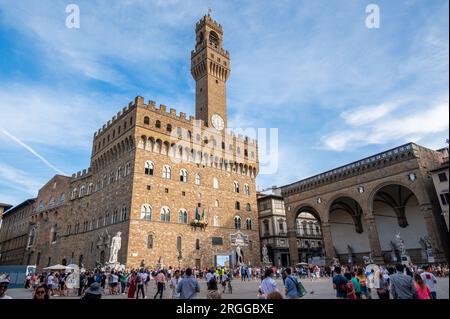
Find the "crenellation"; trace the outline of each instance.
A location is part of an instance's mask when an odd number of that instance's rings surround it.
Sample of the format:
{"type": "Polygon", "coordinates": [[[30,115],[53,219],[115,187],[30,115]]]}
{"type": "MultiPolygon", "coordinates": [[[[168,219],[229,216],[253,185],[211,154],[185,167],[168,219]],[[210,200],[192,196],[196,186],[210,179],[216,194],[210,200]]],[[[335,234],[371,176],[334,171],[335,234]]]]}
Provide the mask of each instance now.
{"type": "Polygon", "coordinates": [[[169,114],[176,117],[176,109],[172,108],[170,108],[170,110],[169,114]]]}
{"type": "Polygon", "coordinates": [[[166,105],[162,104],[160,104],[159,111],[162,113],[166,113],[166,107],[167,109],[166,105]]]}

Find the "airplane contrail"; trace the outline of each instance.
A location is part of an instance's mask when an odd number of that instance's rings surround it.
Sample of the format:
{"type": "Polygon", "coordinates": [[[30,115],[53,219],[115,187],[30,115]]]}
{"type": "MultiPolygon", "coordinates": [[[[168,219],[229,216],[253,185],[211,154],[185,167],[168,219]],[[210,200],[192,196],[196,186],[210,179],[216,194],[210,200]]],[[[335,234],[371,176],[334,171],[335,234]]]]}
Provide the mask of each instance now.
{"type": "Polygon", "coordinates": [[[0,132],[1,132],[10,138],[23,147],[38,158],[46,165],[50,168],[54,170],[58,173],[62,175],[66,175],[66,174],[53,165],[47,160],[30,147],[16,137],[11,134],[5,130],[1,128],[0,127],[0,132]]]}

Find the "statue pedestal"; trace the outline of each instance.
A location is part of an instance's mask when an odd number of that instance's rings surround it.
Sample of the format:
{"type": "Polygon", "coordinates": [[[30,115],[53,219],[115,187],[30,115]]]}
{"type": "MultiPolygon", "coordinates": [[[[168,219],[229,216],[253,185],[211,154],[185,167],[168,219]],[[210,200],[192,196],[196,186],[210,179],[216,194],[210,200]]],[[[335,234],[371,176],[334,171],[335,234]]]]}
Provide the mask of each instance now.
{"type": "Polygon", "coordinates": [[[401,264],[404,265],[409,265],[411,261],[410,256],[406,255],[402,255],[400,256],[401,264]]]}
{"type": "Polygon", "coordinates": [[[105,265],[105,268],[109,268],[111,270],[118,271],[123,270],[125,269],[125,265],[123,265],[117,262],[115,263],[111,263],[107,262],[105,265]]]}

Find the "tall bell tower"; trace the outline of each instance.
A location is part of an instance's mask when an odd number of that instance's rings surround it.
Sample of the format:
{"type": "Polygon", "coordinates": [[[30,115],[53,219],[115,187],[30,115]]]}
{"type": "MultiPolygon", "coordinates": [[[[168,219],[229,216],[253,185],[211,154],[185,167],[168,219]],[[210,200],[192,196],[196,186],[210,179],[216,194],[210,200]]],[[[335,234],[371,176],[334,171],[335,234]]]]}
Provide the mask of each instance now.
{"type": "Polygon", "coordinates": [[[195,49],[191,54],[191,73],[196,82],[196,118],[204,121],[207,126],[222,130],[227,127],[226,92],[226,82],[230,73],[230,61],[229,52],[224,50],[222,46],[223,34],[222,26],[212,19],[210,11],[196,25],[196,42],[195,49]]]}

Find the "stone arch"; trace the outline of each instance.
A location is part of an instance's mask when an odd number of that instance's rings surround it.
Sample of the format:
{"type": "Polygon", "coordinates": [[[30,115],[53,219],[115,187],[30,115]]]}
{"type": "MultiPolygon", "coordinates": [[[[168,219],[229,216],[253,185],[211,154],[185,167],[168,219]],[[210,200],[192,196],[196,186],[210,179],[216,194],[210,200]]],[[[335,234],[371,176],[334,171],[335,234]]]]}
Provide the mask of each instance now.
{"type": "Polygon", "coordinates": [[[375,188],[373,194],[371,193],[369,206],[371,207],[379,237],[381,252],[387,261],[392,262],[398,261],[399,253],[399,247],[395,237],[398,233],[404,242],[407,254],[414,263],[428,262],[426,247],[423,246],[424,239],[429,238],[433,248],[436,248],[435,234],[428,229],[427,222],[422,211],[422,203],[412,188],[407,186],[403,183],[393,182],[387,182],[381,184],[375,188]]]}
{"type": "MultiPolygon", "coordinates": [[[[402,181],[391,180],[387,180],[389,181],[386,181],[376,185],[370,192],[367,198],[367,203],[368,211],[370,214],[373,210],[373,201],[375,196],[378,192],[381,189],[387,186],[392,185],[399,185],[404,187],[410,190],[415,196],[418,200],[420,205],[426,204],[428,202],[426,194],[422,191],[415,187],[410,187],[413,186],[402,181]]],[[[419,183],[418,179],[415,183],[419,183]]]]}
{"type": "Polygon", "coordinates": [[[365,221],[363,208],[358,200],[351,196],[344,194],[340,194],[333,197],[332,201],[330,200],[327,206],[328,221],[330,226],[330,232],[335,252],[342,261],[348,261],[351,255],[352,262],[361,260],[364,255],[369,255],[372,250],[369,233],[371,231],[365,221]]]}

